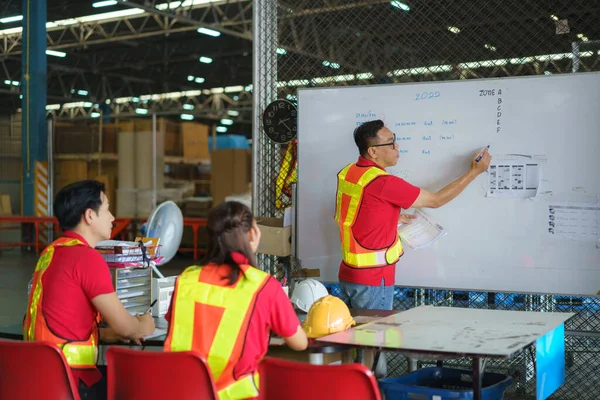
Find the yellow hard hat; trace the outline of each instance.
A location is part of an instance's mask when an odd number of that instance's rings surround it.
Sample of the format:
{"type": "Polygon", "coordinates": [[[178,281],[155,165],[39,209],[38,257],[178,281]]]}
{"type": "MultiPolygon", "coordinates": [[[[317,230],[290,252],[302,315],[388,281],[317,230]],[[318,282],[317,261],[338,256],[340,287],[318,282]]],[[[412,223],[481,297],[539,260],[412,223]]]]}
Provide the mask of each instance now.
{"type": "Polygon", "coordinates": [[[343,331],[356,324],[346,304],[340,299],[331,295],[327,295],[314,302],[310,308],[307,316],[302,325],[303,328],[309,338],[318,338],[330,334],[343,331]]]}

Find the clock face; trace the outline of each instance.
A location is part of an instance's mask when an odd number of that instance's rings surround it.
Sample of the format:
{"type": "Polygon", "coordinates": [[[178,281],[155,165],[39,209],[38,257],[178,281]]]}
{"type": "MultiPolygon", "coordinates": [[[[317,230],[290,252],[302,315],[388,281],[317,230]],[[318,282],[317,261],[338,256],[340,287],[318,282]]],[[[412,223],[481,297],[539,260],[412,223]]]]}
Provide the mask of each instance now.
{"type": "Polygon", "coordinates": [[[277,143],[286,143],[294,139],[297,134],[297,111],[295,106],[290,102],[286,100],[276,100],[267,106],[263,114],[263,129],[267,136],[273,141],[277,143]]]}

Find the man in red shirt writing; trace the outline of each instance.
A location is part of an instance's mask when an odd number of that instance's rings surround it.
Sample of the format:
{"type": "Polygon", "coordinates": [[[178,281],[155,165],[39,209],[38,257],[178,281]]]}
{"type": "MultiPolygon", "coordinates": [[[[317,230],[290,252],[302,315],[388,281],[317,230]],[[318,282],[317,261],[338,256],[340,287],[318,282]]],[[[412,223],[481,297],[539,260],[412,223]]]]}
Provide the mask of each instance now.
{"type": "Polygon", "coordinates": [[[409,223],[413,216],[400,214],[402,209],[427,207],[438,208],[455,198],[480,174],[488,169],[491,159],[486,149],[481,153],[476,154],[471,163],[471,167],[464,175],[437,192],[431,192],[412,185],[400,178],[386,172],[385,168],[396,165],[400,156],[394,134],[387,128],[380,119],[364,123],[355,129],[354,138],[360,154],[357,162],[347,166],[338,173],[338,187],[336,199],[336,213],[335,218],[339,225],[342,247],[342,259],[338,276],[343,299],[353,308],[392,310],[395,279],[395,266],[403,252],[397,229],[398,222],[409,223]]]}
{"type": "Polygon", "coordinates": [[[109,267],[99,252],[94,248],[99,241],[110,239],[113,219],[103,184],[97,181],[80,181],[62,188],[57,195],[54,204],[54,214],[64,235],[52,243],[43,251],[35,270],[24,325],[24,340],[29,341],[38,340],[49,341],[61,348],[79,388],[80,398],[85,399],[106,398],[105,382],[96,365],[98,340],[123,338],[136,341],[153,332],[155,327],[152,315],[148,313],[141,316],[131,316],[118,298],[112,283],[109,267]],[[98,329],[99,315],[111,328],[98,329]]]}

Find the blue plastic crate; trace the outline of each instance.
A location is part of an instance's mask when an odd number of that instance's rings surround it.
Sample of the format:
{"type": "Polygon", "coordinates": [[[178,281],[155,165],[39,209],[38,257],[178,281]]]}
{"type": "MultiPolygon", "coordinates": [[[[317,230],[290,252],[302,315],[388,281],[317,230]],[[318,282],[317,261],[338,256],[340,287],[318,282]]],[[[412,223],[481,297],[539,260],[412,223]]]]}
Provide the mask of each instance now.
{"type": "MultiPolygon", "coordinates": [[[[432,368],[424,368],[400,377],[383,379],[379,381],[380,390],[387,400],[466,400],[473,399],[473,375],[472,371],[447,368],[430,367],[432,368]]],[[[482,400],[503,400],[505,391],[512,382],[512,378],[506,375],[494,373],[485,373],[483,377],[482,392],[482,400]]]]}

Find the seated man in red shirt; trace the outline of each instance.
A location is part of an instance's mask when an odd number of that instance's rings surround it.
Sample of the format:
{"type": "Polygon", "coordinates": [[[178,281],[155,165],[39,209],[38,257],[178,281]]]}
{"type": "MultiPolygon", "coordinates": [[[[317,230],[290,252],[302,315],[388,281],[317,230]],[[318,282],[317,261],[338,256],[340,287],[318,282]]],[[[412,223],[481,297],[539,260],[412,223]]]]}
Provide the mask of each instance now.
{"type": "Polygon", "coordinates": [[[73,183],[61,189],[54,200],[54,214],[64,235],[52,243],[42,253],[35,270],[24,325],[24,337],[25,341],[42,340],[53,342],[62,349],[76,381],[82,399],[105,398],[105,388],[101,373],[96,366],[98,338],[122,338],[136,341],[153,332],[155,328],[151,313],[140,316],[131,316],[115,294],[108,265],[98,251],[94,249],[97,243],[110,238],[114,218],[109,210],[104,184],[92,180],[73,183]],[[98,334],[99,314],[111,327],[103,330],[98,334]]]}
{"type": "Polygon", "coordinates": [[[396,263],[403,254],[402,246],[397,233],[398,222],[409,223],[412,216],[401,214],[401,209],[428,207],[433,208],[441,207],[456,197],[480,174],[488,169],[491,159],[486,149],[481,153],[476,154],[471,163],[471,167],[464,175],[437,192],[431,192],[412,185],[398,177],[387,173],[384,169],[398,164],[399,153],[394,133],[387,128],[380,119],[364,123],[355,129],[354,138],[360,154],[358,161],[345,167],[338,175],[338,184],[336,213],[335,217],[340,227],[342,242],[342,259],[338,276],[344,300],[353,308],[378,309],[391,310],[393,306],[395,271],[396,263]]]}

